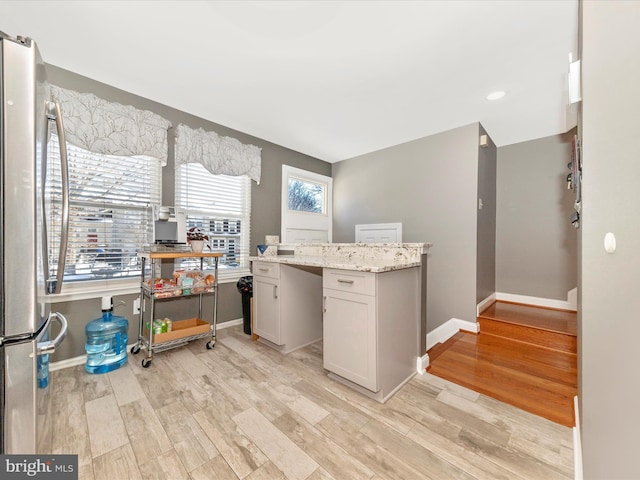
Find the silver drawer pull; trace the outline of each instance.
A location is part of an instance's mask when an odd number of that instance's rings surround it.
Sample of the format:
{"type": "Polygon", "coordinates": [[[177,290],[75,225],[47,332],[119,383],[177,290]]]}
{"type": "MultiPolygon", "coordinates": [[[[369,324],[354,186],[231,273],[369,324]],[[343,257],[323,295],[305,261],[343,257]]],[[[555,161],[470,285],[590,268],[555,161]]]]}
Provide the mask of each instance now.
{"type": "Polygon", "coordinates": [[[260,271],[267,272],[271,269],[268,268],[259,268],[260,271]]]}
{"type": "Polygon", "coordinates": [[[354,282],[354,280],[348,280],[342,279],[338,279],[339,284],[340,283],[349,284],[353,284],[354,282]]]}

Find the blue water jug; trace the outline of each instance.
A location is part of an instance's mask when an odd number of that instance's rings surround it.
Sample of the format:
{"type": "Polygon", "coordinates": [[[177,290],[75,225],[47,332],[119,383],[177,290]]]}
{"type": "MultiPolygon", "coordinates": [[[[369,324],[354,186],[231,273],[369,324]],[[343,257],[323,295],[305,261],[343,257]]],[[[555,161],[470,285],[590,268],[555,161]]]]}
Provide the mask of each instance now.
{"type": "MultiPolygon", "coordinates": [[[[37,356],[37,387],[41,389],[45,389],[48,387],[49,375],[49,354],[43,354],[37,356]]],[[[43,336],[43,341],[48,340],[48,333],[44,338],[43,336]]]]}
{"type": "Polygon", "coordinates": [[[128,320],[124,317],[113,315],[112,297],[102,297],[102,317],[90,321],[86,326],[85,330],[87,338],[85,348],[87,356],[85,368],[88,373],[105,373],[118,369],[127,362],[128,320]]]}

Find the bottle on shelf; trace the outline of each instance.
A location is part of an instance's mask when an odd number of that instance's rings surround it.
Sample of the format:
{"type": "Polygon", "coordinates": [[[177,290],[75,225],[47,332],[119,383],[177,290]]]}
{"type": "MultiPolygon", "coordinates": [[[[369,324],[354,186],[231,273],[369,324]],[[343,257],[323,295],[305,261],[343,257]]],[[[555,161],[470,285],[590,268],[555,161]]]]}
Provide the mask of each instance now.
{"type": "Polygon", "coordinates": [[[85,368],[88,373],[105,373],[118,369],[127,362],[128,321],[125,317],[113,315],[113,306],[112,297],[106,295],[102,300],[102,316],[89,322],[85,329],[87,339],[85,347],[87,358],[85,368]]]}

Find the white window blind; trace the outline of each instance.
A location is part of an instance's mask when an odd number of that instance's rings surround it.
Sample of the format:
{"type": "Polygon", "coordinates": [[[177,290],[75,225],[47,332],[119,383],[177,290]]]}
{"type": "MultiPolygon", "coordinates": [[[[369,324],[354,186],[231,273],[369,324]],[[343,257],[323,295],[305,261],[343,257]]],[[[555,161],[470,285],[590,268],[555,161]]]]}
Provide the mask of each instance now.
{"type": "MultiPolygon", "coordinates": [[[[140,274],[140,266],[136,255],[148,242],[151,228],[148,215],[149,205],[161,203],[161,165],[159,160],[149,157],[131,157],[96,154],[67,143],[69,162],[70,206],[69,237],[66,266],[64,276],[65,284],[89,280],[126,278],[140,274]]],[[[61,219],[61,181],[58,139],[54,134],[48,150],[48,181],[46,194],[49,225],[47,229],[50,253],[55,254],[59,248],[61,219]]],[[[51,264],[53,269],[57,264],[57,258],[52,258],[51,264]]]]}
{"type": "Polygon", "coordinates": [[[219,278],[233,277],[249,273],[250,213],[251,205],[251,179],[246,176],[215,175],[206,170],[204,166],[198,163],[187,163],[176,167],[175,189],[175,205],[187,210],[187,229],[196,226],[205,232],[209,239],[206,243],[212,251],[225,254],[219,262],[219,278]]]}

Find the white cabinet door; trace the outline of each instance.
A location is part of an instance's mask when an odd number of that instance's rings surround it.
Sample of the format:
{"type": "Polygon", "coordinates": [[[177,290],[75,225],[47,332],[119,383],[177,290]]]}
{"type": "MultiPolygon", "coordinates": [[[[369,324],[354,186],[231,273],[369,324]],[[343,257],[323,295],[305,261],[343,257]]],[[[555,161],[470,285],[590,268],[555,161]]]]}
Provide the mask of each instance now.
{"type": "Polygon", "coordinates": [[[366,388],[374,392],[378,391],[377,352],[377,327],[375,301],[375,297],[324,288],[323,356],[324,368],[340,376],[366,388]]]}
{"type": "Polygon", "coordinates": [[[254,276],[253,282],[254,294],[254,333],[265,339],[270,341],[278,345],[282,345],[281,336],[280,303],[279,294],[279,280],[271,278],[259,276],[254,276]]]}

